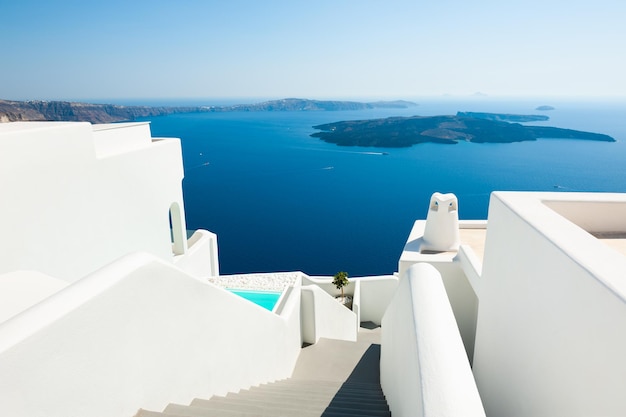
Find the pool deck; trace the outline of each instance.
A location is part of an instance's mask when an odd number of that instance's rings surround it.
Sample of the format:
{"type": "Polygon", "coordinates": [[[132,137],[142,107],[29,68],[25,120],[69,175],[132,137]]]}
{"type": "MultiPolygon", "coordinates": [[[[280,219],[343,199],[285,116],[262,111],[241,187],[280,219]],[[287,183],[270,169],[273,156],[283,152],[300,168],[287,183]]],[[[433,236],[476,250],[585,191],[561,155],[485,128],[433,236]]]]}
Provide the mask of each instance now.
{"type": "Polygon", "coordinates": [[[248,290],[265,291],[281,292],[290,285],[293,285],[302,274],[301,272],[281,272],[277,273],[238,274],[232,275],[222,275],[215,277],[209,277],[207,281],[221,288],[248,290]]]}

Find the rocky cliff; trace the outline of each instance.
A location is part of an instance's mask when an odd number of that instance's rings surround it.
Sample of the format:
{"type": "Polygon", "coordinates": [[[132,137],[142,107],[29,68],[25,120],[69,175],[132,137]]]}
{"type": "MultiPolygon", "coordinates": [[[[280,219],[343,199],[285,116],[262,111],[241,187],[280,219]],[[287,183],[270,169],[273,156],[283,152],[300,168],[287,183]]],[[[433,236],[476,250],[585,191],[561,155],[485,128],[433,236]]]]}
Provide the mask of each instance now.
{"type": "Polygon", "coordinates": [[[0,100],[0,122],[23,121],[88,121],[94,123],[105,123],[134,120],[140,117],[156,116],[175,113],[186,113],[203,110],[198,107],[160,107],[138,106],[124,106],[108,104],[95,104],[60,101],[12,101],[0,100]]]}
{"type": "Polygon", "coordinates": [[[0,100],[0,122],[25,121],[87,121],[93,123],[107,123],[134,120],[138,118],[164,115],[176,113],[211,112],[262,111],[328,111],[357,110],[375,108],[403,108],[417,105],[414,103],[400,100],[396,101],[383,101],[366,103],[347,101],[325,101],[290,98],[289,99],[275,100],[252,104],[245,104],[229,106],[171,107],[128,106],[59,101],[14,101],[0,100]]]}

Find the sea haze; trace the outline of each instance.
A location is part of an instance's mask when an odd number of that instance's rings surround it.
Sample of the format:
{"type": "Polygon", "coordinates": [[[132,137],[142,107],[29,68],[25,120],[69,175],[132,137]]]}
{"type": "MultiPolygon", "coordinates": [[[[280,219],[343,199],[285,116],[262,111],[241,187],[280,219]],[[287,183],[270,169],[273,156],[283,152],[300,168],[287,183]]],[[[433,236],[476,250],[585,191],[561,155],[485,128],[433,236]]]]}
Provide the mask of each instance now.
{"type": "Polygon", "coordinates": [[[464,102],[452,100],[418,100],[420,106],[407,109],[381,109],[329,112],[244,112],[181,114],[150,118],[153,137],[181,137],[185,170],[183,186],[188,229],[204,228],[218,234],[221,274],[298,270],[314,275],[331,275],[342,269],[354,276],[394,273],[403,246],[414,221],[425,217],[432,192],[453,192],[458,196],[460,217],[464,219],[486,219],[490,192],[497,190],[584,191],[626,192],[626,102],[558,102],[547,100],[491,100],[483,98],[464,102]],[[506,144],[461,143],[456,145],[422,144],[400,149],[341,147],[310,137],[314,125],[338,121],[398,116],[454,114],[459,111],[549,115],[551,120],[534,124],[604,133],[616,138],[616,143],[552,139],[506,144]],[[540,112],[534,109],[545,104],[554,106],[556,110],[540,112]]]}

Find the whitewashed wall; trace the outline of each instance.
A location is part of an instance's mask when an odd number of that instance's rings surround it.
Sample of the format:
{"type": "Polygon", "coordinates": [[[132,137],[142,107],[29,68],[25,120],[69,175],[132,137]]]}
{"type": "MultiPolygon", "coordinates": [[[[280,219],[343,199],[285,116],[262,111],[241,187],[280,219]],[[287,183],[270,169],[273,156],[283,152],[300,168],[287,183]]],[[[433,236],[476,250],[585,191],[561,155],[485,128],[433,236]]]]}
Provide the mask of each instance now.
{"type": "Polygon", "coordinates": [[[40,273],[36,271],[17,271],[10,273],[0,274],[0,323],[1,323],[66,287],[68,283],[40,273]]]}
{"type": "Polygon", "coordinates": [[[217,235],[205,230],[196,230],[192,236],[188,239],[188,248],[184,254],[175,256],[173,262],[175,265],[191,275],[199,277],[212,277],[219,276],[219,265],[218,250],[217,235]]]}
{"type": "MultiPolygon", "coordinates": [[[[399,261],[399,276],[404,276],[407,270],[416,263],[427,263],[435,267],[441,274],[466,350],[468,358],[471,360],[473,356],[477,314],[478,308],[478,299],[477,290],[480,286],[480,281],[477,277],[477,270],[479,262],[473,254],[471,249],[465,245],[461,246],[459,252],[451,251],[436,253],[421,253],[424,232],[426,221],[418,220],[414,224],[399,261]],[[470,276],[466,275],[466,271],[470,272],[470,276]]],[[[474,221],[460,223],[466,228],[483,227],[485,225],[476,225],[474,221]]]]}
{"type": "Polygon", "coordinates": [[[622,416],[626,414],[626,282],[626,257],[608,247],[545,205],[542,201],[559,202],[548,204],[576,218],[581,225],[594,223],[579,216],[581,207],[585,208],[586,216],[597,216],[605,226],[613,222],[615,231],[623,227],[624,211],[605,211],[606,203],[615,208],[626,203],[626,195],[559,193],[494,193],[490,203],[488,232],[483,265],[478,323],[473,369],[488,415],[518,417],[622,416]],[[593,209],[591,205],[594,200],[600,203],[593,209]]]}
{"type": "MultiPolygon", "coordinates": [[[[185,231],[181,184],[183,173],[180,143],[177,139],[152,140],[148,123],[136,123],[92,126],[88,123],[30,122],[0,124],[0,187],[2,194],[0,217],[5,220],[0,241],[0,273],[18,270],[35,270],[68,282],[72,282],[130,252],[144,250],[167,260],[173,258],[168,217],[172,205],[179,208],[178,228],[185,231]]],[[[179,254],[185,251],[186,242],[178,237],[179,254]]]]}
{"type": "Polygon", "coordinates": [[[452,308],[468,357],[471,363],[474,353],[475,335],[477,319],[479,301],[470,283],[461,266],[461,262],[455,261],[453,262],[431,262],[430,264],[436,268],[442,276],[448,298],[452,308]]]}
{"type": "Polygon", "coordinates": [[[393,417],[443,416],[448,417],[481,417],[485,415],[471,370],[441,276],[435,268],[427,264],[415,264],[401,277],[398,288],[382,320],[381,333],[381,384],[393,417]]]}
{"type": "Polygon", "coordinates": [[[324,290],[315,285],[307,285],[301,287],[301,308],[302,338],[304,342],[315,344],[321,338],[326,338],[351,341],[356,341],[359,324],[355,313],[338,302],[324,290]]]}
{"type": "MultiPolygon", "coordinates": [[[[350,284],[344,288],[344,293],[351,296],[355,296],[355,283],[357,280],[360,284],[359,299],[359,311],[360,321],[370,321],[376,324],[380,324],[385,311],[398,285],[398,277],[391,275],[384,275],[380,276],[370,276],[354,278],[349,278],[350,284]]],[[[303,276],[303,285],[315,285],[322,289],[333,297],[342,294],[331,282],[333,277],[303,276]]]]}
{"type": "Polygon", "coordinates": [[[360,285],[360,321],[365,322],[369,321],[374,323],[380,325],[385,312],[398,286],[398,278],[394,276],[374,276],[372,277],[366,277],[358,278],[360,285]]]}
{"type": "Polygon", "coordinates": [[[140,407],[161,411],[170,402],[187,404],[195,397],[204,398],[291,376],[301,345],[299,323],[299,291],[294,291],[278,316],[233,294],[192,277],[151,255],[138,253],[124,258],[62,290],[46,300],[0,325],[0,402],[3,415],[15,417],[92,417],[133,416],[140,407]]]}

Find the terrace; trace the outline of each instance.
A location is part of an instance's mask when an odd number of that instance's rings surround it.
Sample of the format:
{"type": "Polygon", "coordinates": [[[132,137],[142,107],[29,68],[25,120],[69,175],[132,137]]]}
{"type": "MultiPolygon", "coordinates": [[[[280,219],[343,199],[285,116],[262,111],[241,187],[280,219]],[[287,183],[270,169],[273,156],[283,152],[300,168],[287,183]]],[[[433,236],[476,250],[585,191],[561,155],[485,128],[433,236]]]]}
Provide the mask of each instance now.
{"type": "Polygon", "coordinates": [[[493,192],[487,221],[459,220],[456,196],[434,194],[426,220],[416,220],[398,262],[397,274],[351,278],[345,292],[354,298],[351,310],[336,302],[331,277],[312,277],[300,272],[231,276],[220,276],[216,234],[199,230],[188,239],[179,237],[185,228],[181,186],[182,162],[178,141],[151,139],[145,124],[92,127],[85,123],[17,123],[0,126],[0,184],[6,203],[0,206],[0,217],[12,220],[6,223],[0,248],[6,256],[0,259],[0,401],[7,416],[114,416],[193,415],[377,415],[516,416],[625,415],[626,329],[626,194],[493,192]],[[283,290],[283,295],[272,313],[226,291],[223,287],[283,290]],[[171,242],[170,223],[176,231],[171,242]],[[226,404],[238,404],[228,412],[226,404]]]}

